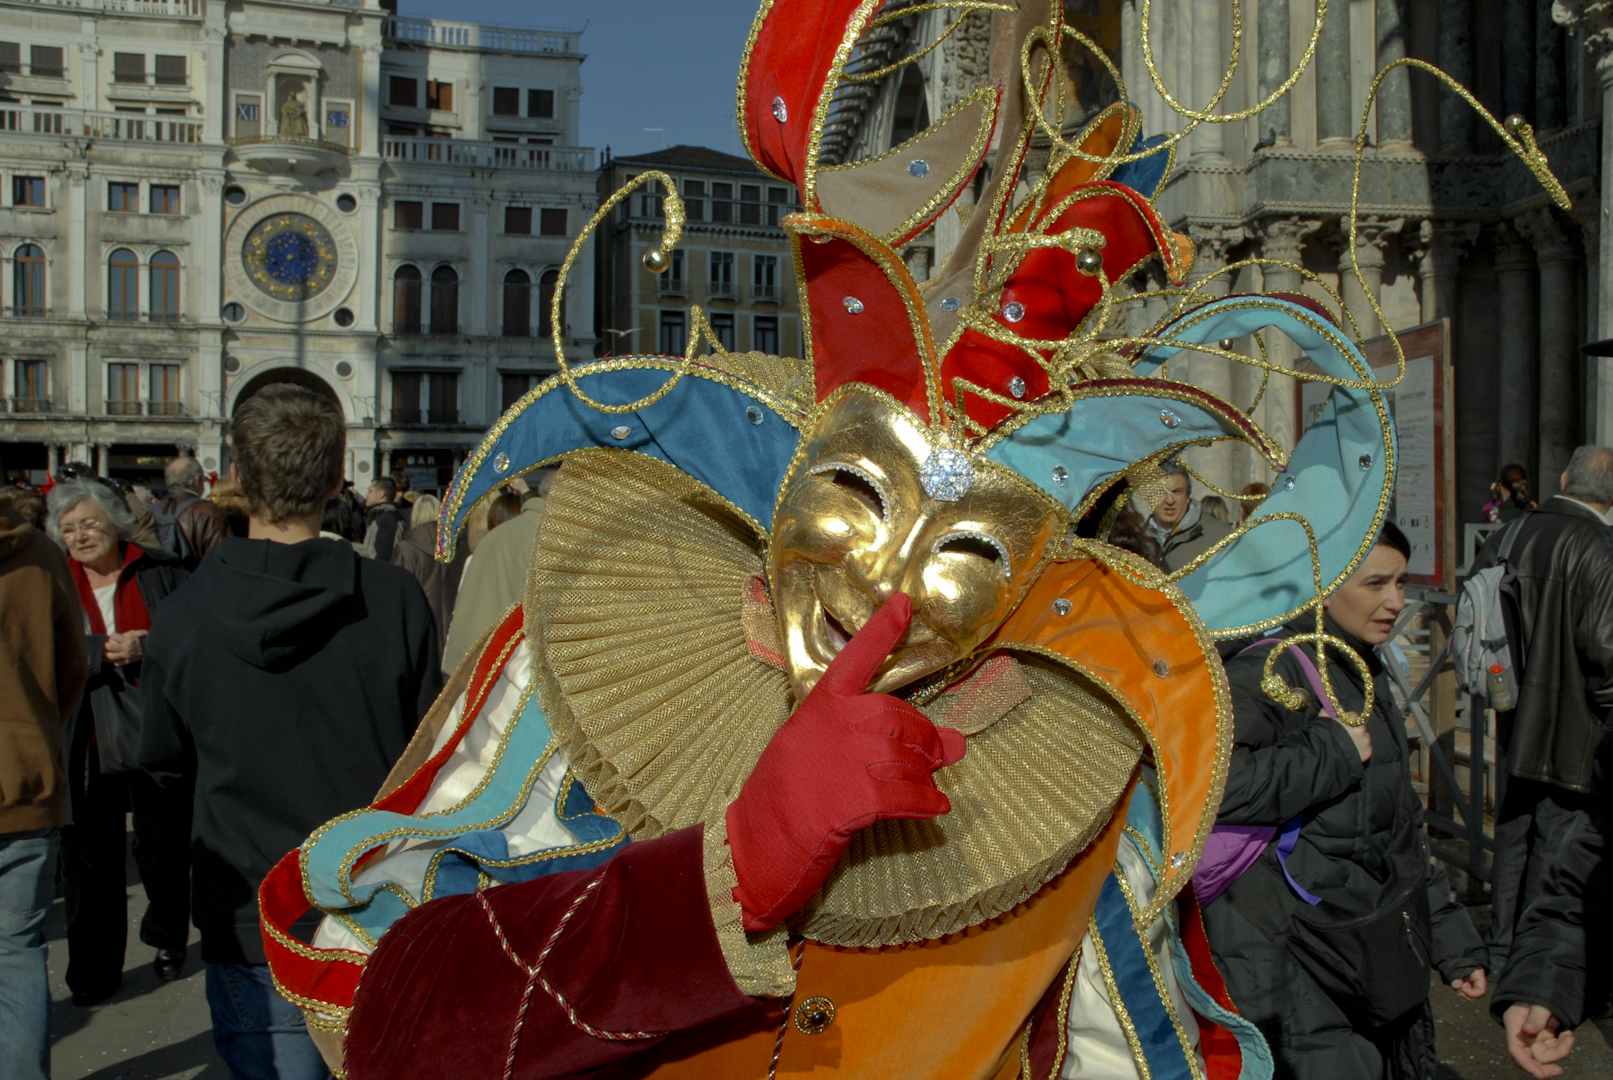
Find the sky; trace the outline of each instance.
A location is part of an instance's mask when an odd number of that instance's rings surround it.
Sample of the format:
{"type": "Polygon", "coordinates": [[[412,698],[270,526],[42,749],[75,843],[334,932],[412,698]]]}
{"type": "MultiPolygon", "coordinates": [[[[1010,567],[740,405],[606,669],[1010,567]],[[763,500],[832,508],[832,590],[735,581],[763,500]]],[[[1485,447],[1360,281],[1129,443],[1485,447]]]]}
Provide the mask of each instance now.
{"type": "Polygon", "coordinates": [[[582,143],[602,152],[608,144],[616,155],[642,153],[680,144],[697,145],[743,156],[734,116],[735,88],[739,61],[759,0],[399,0],[399,14],[478,23],[583,31],[581,46],[587,57],[582,66],[582,143]]]}

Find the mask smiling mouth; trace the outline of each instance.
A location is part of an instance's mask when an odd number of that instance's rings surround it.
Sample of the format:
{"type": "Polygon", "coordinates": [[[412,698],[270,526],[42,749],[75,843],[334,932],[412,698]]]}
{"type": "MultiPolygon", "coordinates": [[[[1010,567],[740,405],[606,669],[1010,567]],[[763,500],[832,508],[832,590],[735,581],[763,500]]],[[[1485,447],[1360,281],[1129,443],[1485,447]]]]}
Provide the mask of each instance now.
{"type": "Polygon", "coordinates": [[[822,611],[827,640],[833,651],[837,655],[851,639],[852,633],[830,613],[825,606],[822,611]]]}

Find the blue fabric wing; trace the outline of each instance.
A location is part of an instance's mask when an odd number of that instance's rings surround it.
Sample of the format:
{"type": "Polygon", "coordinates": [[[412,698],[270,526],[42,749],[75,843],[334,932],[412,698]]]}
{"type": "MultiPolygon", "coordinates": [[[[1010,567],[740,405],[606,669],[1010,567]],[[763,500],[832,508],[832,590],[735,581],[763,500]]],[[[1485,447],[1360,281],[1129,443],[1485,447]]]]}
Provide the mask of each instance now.
{"type": "Polygon", "coordinates": [[[581,401],[558,375],[546,381],[500,418],[455,478],[444,498],[444,528],[439,531],[438,556],[447,558],[471,508],[497,484],[579,449],[598,446],[637,451],[670,463],[705,484],[746,513],[764,530],[769,528],[777,493],[799,438],[789,412],[759,389],[751,393],[735,388],[733,377],[659,357],[608,361],[577,369],[576,384],[592,399],[606,405],[623,405],[645,399],[682,371],[682,378],[659,401],[627,414],[603,414],[581,401]]]}
{"type": "Polygon", "coordinates": [[[1136,463],[1167,450],[1208,439],[1250,438],[1254,430],[1226,404],[1189,386],[1159,380],[1121,379],[1089,382],[1074,389],[1078,396],[1067,412],[1042,415],[1031,420],[987,451],[985,456],[1020,473],[1073,513],[1090,491],[1136,463]]]}
{"type": "MultiPolygon", "coordinates": [[[[1257,525],[1179,583],[1212,633],[1253,632],[1283,623],[1315,594],[1313,567],[1305,529],[1297,520],[1271,518],[1285,512],[1302,517],[1314,533],[1324,593],[1340,583],[1378,534],[1393,484],[1394,432],[1380,390],[1335,386],[1325,408],[1295,448],[1288,467],[1250,519],[1257,525]]],[[[1343,332],[1299,304],[1268,297],[1236,296],[1207,303],[1165,329],[1161,335],[1192,343],[1219,341],[1273,328],[1291,337],[1324,374],[1360,381],[1366,369],[1361,351],[1343,332]]],[[[1177,345],[1153,345],[1134,367],[1141,374],[1151,372],[1181,350],[1177,345]]]]}
{"type": "Polygon", "coordinates": [[[1155,197],[1163,180],[1171,158],[1169,151],[1162,146],[1168,136],[1162,134],[1145,139],[1139,134],[1130,151],[1134,154],[1145,151],[1152,147],[1161,147],[1158,151],[1145,158],[1120,165],[1110,175],[1108,179],[1125,185],[1151,199],[1155,197]]]}

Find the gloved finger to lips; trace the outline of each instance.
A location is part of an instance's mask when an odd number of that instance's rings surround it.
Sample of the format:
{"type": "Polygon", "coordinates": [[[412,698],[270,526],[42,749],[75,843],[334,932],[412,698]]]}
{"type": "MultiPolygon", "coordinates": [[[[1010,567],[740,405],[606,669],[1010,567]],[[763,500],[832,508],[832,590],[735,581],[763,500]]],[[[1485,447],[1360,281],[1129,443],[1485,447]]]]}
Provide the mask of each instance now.
{"type": "Polygon", "coordinates": [[[911,621],[912,607],[908,595],[899,593],[892,596],[852,638],[828,665],[816,689],[832,695],[848,696],[862,694],[881,666],[906,633],[911,621]]]}

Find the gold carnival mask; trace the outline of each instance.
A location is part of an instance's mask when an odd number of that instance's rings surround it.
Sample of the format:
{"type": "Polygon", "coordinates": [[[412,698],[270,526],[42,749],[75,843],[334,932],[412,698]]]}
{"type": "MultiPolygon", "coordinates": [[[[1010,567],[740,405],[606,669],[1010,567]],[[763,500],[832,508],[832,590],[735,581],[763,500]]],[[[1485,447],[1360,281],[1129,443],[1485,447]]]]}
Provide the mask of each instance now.
{"type": "Polygon", "coordinates": [[[1008,470],[975,458],[963,466],[971,475],[961,492],[936,482],[933,462],[954,452],[938,447],[931,430],[906,410],[866,393],[850,392],[833,401],[803,437],[804,450],[796,471],[785,486],[775,517],[768,571],[789,673],[798,700],[807,694],[842,647],[892,594],[907,593],[914,603],[912,627],[877,674],[871,690],[885,693],[964,658],[991,635],[1012,610],[1059,537],[1063,518],[1057,505],[1008,470]]]}

